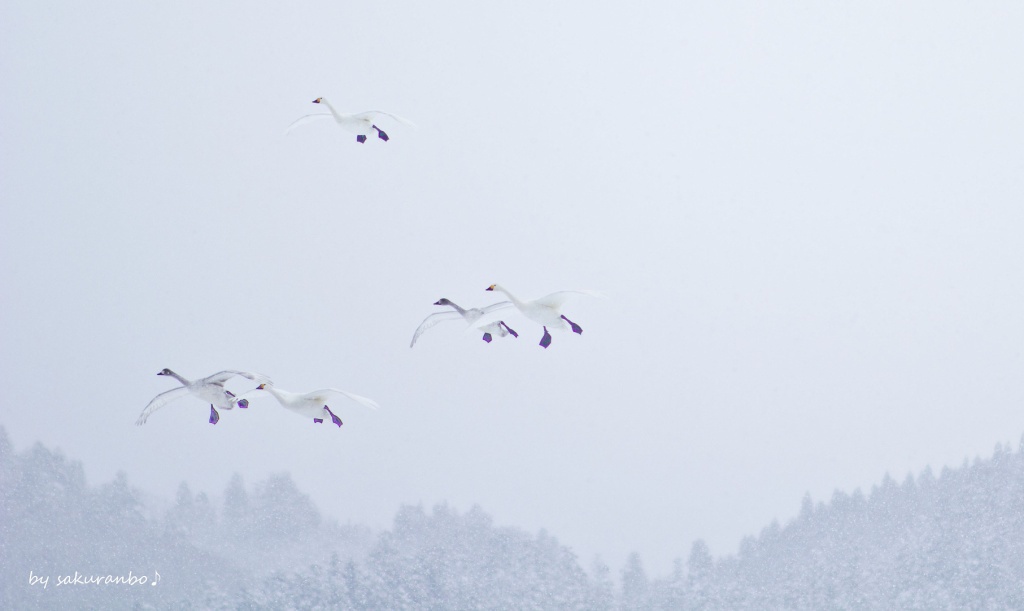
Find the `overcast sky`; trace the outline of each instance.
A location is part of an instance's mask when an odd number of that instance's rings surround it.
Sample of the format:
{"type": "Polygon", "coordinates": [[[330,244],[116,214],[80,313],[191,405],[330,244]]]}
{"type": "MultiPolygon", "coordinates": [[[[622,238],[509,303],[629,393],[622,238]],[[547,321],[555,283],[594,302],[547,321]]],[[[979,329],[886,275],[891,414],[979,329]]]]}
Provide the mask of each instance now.
{"type": "Polygon", "coordinates": [[[39,440],[83,461],[91,483],[108,482],[119,469],[146,492],[172,499],[179,481],[219,495],[234,471],[250,482],[288,470],[327,516],[385,528],[401,503],[480,505],[500,523],[550,531],[588,562],[597,553],[615,568],[634,550],[660,575],[700,537],[718,554],[734,552],[741,537],[796,514],[805,491],[818,500],[925,468],[957,464],[1024,433],[1024,239],[1024,7],[1018,3],[629,3],[309,2],[255,9],[252,4],[6,1],[0,7],[0,417],[19,450],[39,440]],[[264,372],[281,388],[303,392],[331,385],[371,397],[383,406],[376,413],[339,400],[344,428],[314,424],[262,399],[209,425],[207,407],[192,398],[167,406],[138,429],[133,422],[150,399],[175,384],[154,374],[166,366],[193,379],[227,368],[264,372]],[[535,324],[510,316],[519,336],[485,344],[475,335],[439,325],[409,349],[411,334],[441,296],[470,307],[498,300],[484,289],[496,281],[527,299],[572,287],[602,290],[607,299],[579,297],[565,308],[584,334],[559,334],[545,351],[535,324]],[[392,140],[363,143],[325,121],[283,133],[321,95],[342,111],[385,110],[414,120],[416,129],[383,120],[392,140]]]}

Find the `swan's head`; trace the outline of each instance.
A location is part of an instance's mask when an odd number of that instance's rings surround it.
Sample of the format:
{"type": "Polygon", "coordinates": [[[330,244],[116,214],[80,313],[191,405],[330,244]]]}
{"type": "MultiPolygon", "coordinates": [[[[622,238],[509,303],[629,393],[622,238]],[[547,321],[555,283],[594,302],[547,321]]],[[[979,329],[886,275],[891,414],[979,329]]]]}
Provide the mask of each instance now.
{"type": "Polygon", "coordinates": [[[439,306],[444,306],[453,305],[451,301],[446,298],[442,298],[440,299],[433,304],[439,306]]]}
{"type": "Polygon", "coordinates": [[[162,371],[158,372],[157,376],[158,375],[162,376],[173,375],[173,373],[170,369],[166,368],[165,367],[162,371]]]}
{"type": "Polygon", "coordinates": [[[323,100],[323,98],[321,97],[316,98],[318,99],[313,100],[313,102],[311,103],[320,104],[323,100]]]}

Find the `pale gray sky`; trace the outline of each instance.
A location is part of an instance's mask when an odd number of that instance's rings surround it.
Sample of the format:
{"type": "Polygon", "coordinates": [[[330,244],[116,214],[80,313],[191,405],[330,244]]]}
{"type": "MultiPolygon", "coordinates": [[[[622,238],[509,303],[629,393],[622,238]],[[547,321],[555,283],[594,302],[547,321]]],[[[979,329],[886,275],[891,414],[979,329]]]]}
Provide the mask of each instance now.
{"type": "Polygon", "coordinates": [[[615,568],[635,549],[659,575],[700,536],[720,555],[769,522],[794,516],[806,490],[818,499],[925,467],[958,463],[1024,432],[1024,276],[1024,36],[1024,7],[1017,3],[647,3],[305,3],[256,9],[249,3],[10,2],[0,4],[0,381],[0,419],[19,449],[39,440],[83,461],[92,482],[108,481],[119,468],[147,492],[171,497],[179,481],[218,494],[236,470],[250,481],[287,470],[328,516],[386,527],[400,503],[482,505],[499,523],[549,531],[588,560],[598,552],[615,568]],[[266,401],[207,425],[207,408],[191,399],[166,407],[140,429],[132,424],[151,397],[173,385],[154,374],[165,366],[193,378],[227,368],[259,370],[290,391],[335,386],[374,398],[383,406],[376,414],[339,402],[345,427],[316,426],[266,401]],[[477,336],[439,327],[409,350],[410,335],[440,296],[471,307],[495,300],[484,288],[495,281],[528,298],[571,287],[603,290],[608,299],[577,298],[566,310],[585,334],[556,336],[549,351],[537,347],[541,329],[519,319],[520,339],[483,344],[477,336]],[[413,119],[418,130],[386,123],[392,141],[361,144],[326,122],[283,133],[320,95],[346,111],[380,108],[413,119]]]}

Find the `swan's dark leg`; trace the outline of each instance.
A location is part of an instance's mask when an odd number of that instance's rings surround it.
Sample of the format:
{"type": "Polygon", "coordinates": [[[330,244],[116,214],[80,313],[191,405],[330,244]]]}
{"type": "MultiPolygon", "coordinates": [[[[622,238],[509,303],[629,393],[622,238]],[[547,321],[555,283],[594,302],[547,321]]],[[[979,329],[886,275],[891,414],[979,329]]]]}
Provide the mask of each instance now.
{"type": "Polygon", "coordinates": [[[563,315],[560,317],[565,320],[571,325],[572,331],[578,334],[582,334],[582,328],[578,325],[563,315]]]}
{"type": "Polygon", "coordinates": [[[483,341],[489,343],[492,341],[492,337],[490,333],[484,333],[482,337],[483,341]]]}
{"type": "Polygon", "coordinates": [[[220,418],[219,414],[216,410],[212,404],[210,407],[211,411],[209,421],[210,424],[217,424],[220,418]]]}
{"type": "Polygon", "coordinates": [[[499,321],[499,324],[505,328],[513,337],[518,338],[518,333],[516,332],[511,328],[503,321],[499,321]]]}
{"type": "Polygon", "coordinates": [[[544,334],[541,340],[539,345],[546,349],[551,343],[551,336],[545,325],[544,327],[544,334]]]}
{"type": "Polygon", "coordinates": [[[239,407],[243,409],[244,409],[248,408],[249,404],[249,403],[247,399],[242,399],[237,402],[239,407]]]}
{"type": "Polygon", "coordinates": [[[330,415],[333,423],[339,427],[341,427],[343,423],[340,418],[335,415],[326,404],[324,407],[330,415]]]}
{"type": "Polygon", "coordinates": [[[313,420],[315,424],[316,423],[319,424],[323,423],[323,419],[318,418],[314,418],[313,420]]]}
{"type": "Polygon", "coordinates": [[[357,135],[356,139],[358,143],[365,143],[365,142],[367,138],[365,135],[357,135]]]}
{"type": "Polygon", "coordinates": [[[388,141],[389,139],[388,135],[382,130],[373,124],[372,126],[373,129],[377,130],[379,138],[385,141],[388,141]]]}

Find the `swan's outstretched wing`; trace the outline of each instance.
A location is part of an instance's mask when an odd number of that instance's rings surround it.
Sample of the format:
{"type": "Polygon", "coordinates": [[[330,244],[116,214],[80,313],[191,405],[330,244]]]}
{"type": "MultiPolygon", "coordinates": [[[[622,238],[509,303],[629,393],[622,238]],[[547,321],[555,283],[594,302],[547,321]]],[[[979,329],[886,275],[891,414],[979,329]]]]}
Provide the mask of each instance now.
{"type": "Polygon", "coordinates": [[[187,395],[189,391],[188,387],[181,386],[161,393],[154,397],[141,413],[136,422],[137,427],[144,424],[152,413],[172,401],[187,395]]]}
{"type": "Polygon", "coordinates": [[[498,302],[481,308],[482,313],[486,314],[490,312],[507,308],[513,305],[511,301],[505,301],[498,302]]]}
{"type": "Polygon", "coordinates": [[[481,329],[499,321],[502,317],[495,312],[513,307],[512,301],[501,301],[478,309],[480,315],[473,322],[470,328],[481,329]]]}
{"type": "Polygon", "coordinates": [[[233,377],[238,376],[260,383],[272,384],[272,382],[267,376],[257,373],[232,370],[225,370],[212,375],[200,380],[201,383],[223,385],[225,382],[233,377]]]}
{"type": "Polygon", "coordinates": [[[595,297],[603,297],[604,295],[597,291],[582,289],[577,289],[573,290],[569,290],[556,292],[537,299],[533,302],[539,305],[556,309],[560,308],[565,301],[574,295],[579,294],[595,297]]]}
{"type": "Polygon", "coordinates": [[[333,116],[329,113],[313,113],[299,118],[288,126],[285,131],[286,135],[295,128],[310,122],[326,118],[330,118],[333,116]]]}
{"type": "Polygon", "coordinates": [[[421,323],[414,333],[410,346],[412,348],[421,334],[430,328],[440,323],[445,321],[463,319],[462,315],[456,311],[446,311],[432,314],[426,317],[421,323]]]}
{"type": "Polygon", "coordinates": [[[368,119],[372,121],[378,116],[384,116],[389,117],[407,126],[415,128],[415,124],[407,119],[384,111],[374,110],[354,114],[352,116],[358,119],[368,119]]]}
{"type": "Polygon", "coordinates": [[[376,409],[380,406],[376,402],[368,398],[334,388],[327,388],[307,393],[304,397],[311,398],[315,398],[326,403],[330,394],[340,394],[370,409],[376,409]]]}

